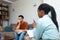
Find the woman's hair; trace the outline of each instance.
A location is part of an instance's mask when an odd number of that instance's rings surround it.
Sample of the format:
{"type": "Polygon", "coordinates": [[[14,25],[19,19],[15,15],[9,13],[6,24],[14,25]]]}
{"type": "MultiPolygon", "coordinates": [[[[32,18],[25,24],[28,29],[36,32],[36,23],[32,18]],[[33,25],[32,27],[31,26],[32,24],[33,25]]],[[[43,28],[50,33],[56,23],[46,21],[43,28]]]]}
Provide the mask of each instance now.
{"type": "Polygon", "coordinates": [[[41,10],[42,10],[46,13],[44,14],[48,14],[51,10],[51,18],[53,22],[56,26],[59,31],[58,23],[56,18],[56,14],[55,9],[51,6],[45,3],[44,3],[42,4],[38,7],[39,12],[41,10]]]}

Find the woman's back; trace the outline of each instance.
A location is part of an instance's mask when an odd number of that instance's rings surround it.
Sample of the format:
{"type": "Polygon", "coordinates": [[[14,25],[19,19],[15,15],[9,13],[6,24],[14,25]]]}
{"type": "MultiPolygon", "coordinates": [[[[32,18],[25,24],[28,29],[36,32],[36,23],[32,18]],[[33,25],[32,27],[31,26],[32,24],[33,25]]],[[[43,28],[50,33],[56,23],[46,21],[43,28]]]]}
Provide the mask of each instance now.
{"type": "Polygon", "coordinates": [[[35,32],[36,34],[35,35],[38,40],[39,36],[41,38],[42,36],[42,39],[58,39],[58,31],[56,27],[56,26],[48,15],[44,15],[46,16],[43,16],[43,18],[40,18],[37,22],[37,26],[35,32]]]}

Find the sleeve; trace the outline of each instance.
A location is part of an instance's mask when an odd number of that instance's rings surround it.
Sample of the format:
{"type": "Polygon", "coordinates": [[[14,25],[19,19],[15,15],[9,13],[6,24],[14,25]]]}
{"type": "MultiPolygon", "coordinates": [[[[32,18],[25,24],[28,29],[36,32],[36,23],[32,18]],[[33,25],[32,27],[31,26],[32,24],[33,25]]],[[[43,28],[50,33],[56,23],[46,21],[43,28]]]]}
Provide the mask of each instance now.
{"type": "Polygon", "coordinates": [[[36,27],[36,29],[34,31],[34,37],[36,40],[40,40],[38,39],[42,38],[43,33],[44,29],[44,28],[41,21],[38,21],[36,27]]]}
{"type": "Polygon", "coordinates": [[[25,25],[25,29],[28,29],[28,23],[26,21],[25,25]]]}
{"type": "Polygon", "coordinates": [[[16,27],[17,27],[19,23],[17,21],[16,27]]]}

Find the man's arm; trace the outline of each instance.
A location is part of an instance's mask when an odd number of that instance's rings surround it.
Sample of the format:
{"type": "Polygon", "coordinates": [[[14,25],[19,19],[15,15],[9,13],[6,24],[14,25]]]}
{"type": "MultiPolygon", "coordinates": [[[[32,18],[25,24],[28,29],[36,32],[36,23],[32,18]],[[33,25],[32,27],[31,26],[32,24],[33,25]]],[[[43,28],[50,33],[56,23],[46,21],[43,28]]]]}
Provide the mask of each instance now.
{"type": "Polygon", "coordinates": [[[17,31],[20,27],[21,22],[20,24],[20,22],[22,21],[18,20],[16,27],[16,29],[17,31]]]}
{"type": "Polygon", "coordinates": [[[19,30],[20,26],[20,25],[19,23],[16,27],[16,30],[19,30]]]}
{"type": "Polygon", "coordinates": [[[16,26],[15,32],[19,33],[17,32],[19,32],[20,25],[19,21],[16,26]]]}

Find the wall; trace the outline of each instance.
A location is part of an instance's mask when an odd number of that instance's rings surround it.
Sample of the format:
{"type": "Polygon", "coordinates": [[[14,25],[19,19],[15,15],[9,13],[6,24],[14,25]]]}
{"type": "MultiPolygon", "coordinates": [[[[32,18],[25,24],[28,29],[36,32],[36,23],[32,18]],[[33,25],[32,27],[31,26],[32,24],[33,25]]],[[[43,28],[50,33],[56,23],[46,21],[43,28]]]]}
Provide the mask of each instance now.
{"type": "Polygon", "coordinates": [[[57,18],[59,25],[59,30],[60,28],[60,0],[44,0],[44,3],[47,3],[51,5],[55,8],[57,14],[57,18]]]}
{"type": "Polygon", "coordinates": [[[12,4],[10,6],[10,25],[12,23],[16,23],[17,21],[18,15],[23,15],[25,18],[25,22],[26,20],[29,24],[33,22],[33,19],[37,19],[38,18],[37,15],[37,7],[44,1],[40,0],[18,0],[16,1],[12,4]]]}

